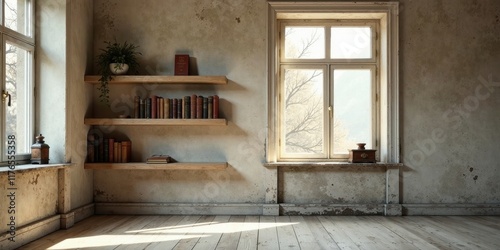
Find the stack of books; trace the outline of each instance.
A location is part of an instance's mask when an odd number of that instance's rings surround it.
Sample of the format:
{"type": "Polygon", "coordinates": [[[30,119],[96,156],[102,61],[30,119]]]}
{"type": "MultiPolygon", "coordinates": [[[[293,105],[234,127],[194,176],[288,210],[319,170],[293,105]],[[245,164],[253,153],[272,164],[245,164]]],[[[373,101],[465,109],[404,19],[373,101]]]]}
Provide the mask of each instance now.
{"type": "Polygon", "coordinates": [[[173,160],[169,155],[165,155],[161,154],[162,155],[153,155],[147,158],[147,159],[146,163],[151,164],[162,164],[174,162],[173,160]]]}

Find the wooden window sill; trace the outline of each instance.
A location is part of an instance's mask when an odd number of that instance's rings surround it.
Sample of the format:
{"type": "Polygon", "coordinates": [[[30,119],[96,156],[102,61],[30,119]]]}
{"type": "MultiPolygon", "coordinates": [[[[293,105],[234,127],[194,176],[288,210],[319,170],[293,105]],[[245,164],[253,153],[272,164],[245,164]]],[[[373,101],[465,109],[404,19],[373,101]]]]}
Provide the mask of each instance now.
{"type": "Polygon", "coordinates": [[[69,163],[63,163],[59,164],[28,164],[16,165],[14,170],[11,170],[8,166],[4,166],[0,167],[0,173],[11,171],[16,171],[14,172],[21,171],[37,170],[46,169],[50,169],[54,168],[55,169],[59,169],[71,166],[73,164],[69,163]]]}

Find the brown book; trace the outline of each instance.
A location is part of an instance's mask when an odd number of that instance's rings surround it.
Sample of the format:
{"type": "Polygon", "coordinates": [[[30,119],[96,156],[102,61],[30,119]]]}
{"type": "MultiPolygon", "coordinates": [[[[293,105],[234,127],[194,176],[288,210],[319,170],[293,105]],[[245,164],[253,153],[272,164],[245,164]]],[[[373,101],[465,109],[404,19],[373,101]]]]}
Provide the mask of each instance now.
{"type": "Polygon", "coordinates": [[[158,108],[159,112],[158,110],[158,117],[159,119],[163,119],[164,117],[164,98],[160,97],[159,96],[158,108]]]}
{"type": "Polygon", "coordinates": [[[183,115],[183,119],[190,119],[191,109],[190,101],[191,97],[189,96],[185,96],[183,99],[183,111],[182,109],[183,115]]]}
{"type": "Polygon", "coordinates": [[[196,118],[199,119],[203,118],[203,108],[202,110],[203,104],[203,98],[202,96],[198,96],[197,98],[196,105],[196,118]]]}
{"type": "Polygon", "coordinates": [[[174,75],[189,75],[189,55],[183,54],[179,54],[181,55],[175,55],[175,64],[174,75]]]}
{"type": "Polygon", "coordinates": [[[173,109],[173,102],[174,98],[170,99],[169,100],[169,118],[174,118],[173,115],[174,114],[173,109]]]}
{"type": "Polygon", "coordinates": [[[151,99],[151,119],[156,119],[157,117],[157,98],[156,96],[152,96],[151,99]]]}
{"type": "Polygon", "coordinates": [[[182,98],[179,98],[177,102],[178,106],[177,104],[177,117],[178,119],[182,119],[183,117],[182,113],[182,109],[183,105],[182,98]]]}
{"type": "Polygon", "coordinates": [[[128,155],[127,146],[125,141],[121,142],[121,158],[120,162],[122,163],[126,163],[127,161],[128,155]]]}
{"type": "Polygon", "coordinates": [[[212,119],[213,117],[213,96],[209,96],[208,99],[207,113],[207,117],[208,119],[212,119]]]}
{"type": "Polygon", "coordinates": [[[173,98],[172,103],[173,101],[172,110],[172,118],[176,119],[177,117],[177,104],[178,106],[177,102],[178,102],[177,98],[173,98]]]}
{"type": "Polygon", "coordinates": [[[108,162],[114,162],[114,139],[112,138],[110,138],[108,142],[109,144],[109,149],[108,162]]]}
{"type": "Polygon", "coordinates": [[[219,118],[219,99],[218,95],[214,95],[213,98],[213,118],[215,119],[219,118]]]}
{"type": "Polygon", "coordinates": [[[191,112],[190,117],[191,119],[195,119],[196,117],[196,107],[197,109],[196,105],[197,97],[194,93],[191,97],[191,112]]]}
{"type": "Polygon", "coordinates": [[[119,163],[121,160],[121,143],[119,142],[115,142],[114,145],[114,161],[115,163],[119,163]]]}
{"type": "Polygon", "coordinates": [[[122,141],[121,144],[121,162],[125,163],[130,162],[131,162],[131,158],[132,150],[131,152],[132,142],[130,141],[122,141]]]}
{"type": "Polygon", "coordinates": [[[170,100],[169,98],[165,98],[164,101],[164,119],[166,119],[170,118],[170,100]]]}

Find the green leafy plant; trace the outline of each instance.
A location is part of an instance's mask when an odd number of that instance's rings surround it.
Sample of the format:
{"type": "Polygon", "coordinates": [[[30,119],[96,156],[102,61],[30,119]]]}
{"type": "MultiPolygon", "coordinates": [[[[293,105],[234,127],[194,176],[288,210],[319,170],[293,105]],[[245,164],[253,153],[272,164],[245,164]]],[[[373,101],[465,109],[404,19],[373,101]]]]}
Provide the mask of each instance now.
{"type": "Polygon", "coordinates": [[[110,67],[110,63],[117,63],[114,69],[121,69],[123,63],[129,65],[129,72],[138,70],[139,65],[137,61],[137,56],[142,54],[136,50],[139,46],[126,42],[122,43],[124,44],[119,43],[115,40],[114,42],[105,41],[104,43],[106,44],[105,48],[101,49],[101,53],[97,57],[97,66],[98,72],[101,76],[99,80],[100,84],[99,88],[100,94],[99,98],[101,102],[103,102],[109,105],[109,89],[108,84],[110,80],[112,80],[113,73],[110,67]]]}

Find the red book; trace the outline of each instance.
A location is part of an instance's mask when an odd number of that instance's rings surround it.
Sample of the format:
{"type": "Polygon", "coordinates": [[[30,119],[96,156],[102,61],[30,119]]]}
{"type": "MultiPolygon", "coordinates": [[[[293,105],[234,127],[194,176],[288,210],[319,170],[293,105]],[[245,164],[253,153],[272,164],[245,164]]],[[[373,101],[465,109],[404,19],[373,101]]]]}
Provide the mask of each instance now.
{"type": "Polygon", "coordinates": [[[189,75],[189,55],[183,54],[179,55],[175,55],[175,64],[174,75],[189,75]]]}
{"type": "Polygon", "coordinates": [[[219,97],[216,95],[214,95],[213,98],[213,118],[215,119],[219,118],[219,97]]]}
{"type": "Polygon", "coordinates": [[[203,116],[203,112],[202,108],[203,104],[203,98],[202,96],[198,96],[197,98],[196,105],[196,117],[197,119],[201,119],[203,116]]]}
{"type": "Polygon", "coordinates": [[[191,112],[190,117],[191,119],[195,119],[196,117],[196,102],[197,96],[193,94],[191,97],[191,112]]]}
{"type": "Polygon", "coordinates": [[[112,163],[113,161],[114,163],[114,139],[110,138],[109,141],[109,152],[108,161],[112,163]]]}
{"type": "Polygon", "coordinates": [[[157,98],[156,96],[152,96],[151,99],[151,117],[152,119],[156,119],[157,117],[157,98]]]}

